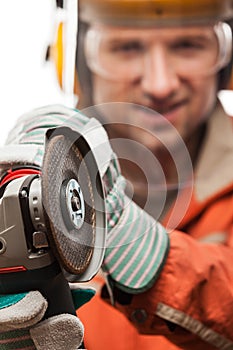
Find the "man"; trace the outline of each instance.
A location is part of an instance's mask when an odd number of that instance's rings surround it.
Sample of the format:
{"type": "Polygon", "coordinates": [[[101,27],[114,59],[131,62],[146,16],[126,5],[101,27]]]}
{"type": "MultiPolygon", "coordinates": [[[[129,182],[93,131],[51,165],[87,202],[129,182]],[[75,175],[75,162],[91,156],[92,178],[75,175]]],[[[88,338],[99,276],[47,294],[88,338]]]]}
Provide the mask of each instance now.
{"type": "MultiPolygon", "coordinates": [[[[195,349],[233,348],[231,331],[227,327],[231,292],[232,270],[229,262],[232,258],[231,238],[232,228],[232,179],[230,165],[233,156],[231,122],[224,112],[217,98],[217,92],[227,86],[230,76],[232,48],[230,31],[224,26],[232,17],[230,1],[123,1],[86,1],[79,1],[79,20],[77,69],[83,96],[78,106],[83,107],[98,105],[95,109],[106,128],[121,163],[122,172],[130,182],[134,190],[134,200],[153,216],[171,229],[169,254],[159,278],[148,292],[129,297],[115,289],[115,306],[125,314],[126,318],[100,299],[96,298],[80,310],[80,316],[86,328],[86,345],[88,349],[174,349],[178,348],[195,349]],[[192,196],[190,187],[191,169],[187,154],[190,155],[194,178],[192,196]],[[151,152],[158,162],[157,166],[152,162],[151,152]],[[181,136],[186,148],[182,146],[181,136]],[[161,172],[166,179],[157,174],[161,172]],[[134,329],[139,328],[141,335],[134,329]],[[173,232],[174,227],[180,232],[173,232]]],[[[85,108],[83,112],[95,115],[91,108],[85,108]]],[[[105,287],[102,291],[102,297],[107,298],[105,287]]]]}
{"type": "MultiPolygon", "coordinates": [[[[126,191],[143,210],[138,207],[124,195],[124,185],[118,168],[113,159],[103,179],[107,196],[106,202],[109,214],[108,227],[109,232],[108,247],[103,264],[103,270],[107,276],[107,288],[101,276],[97,276],[95,282],[100,286],[98,295],[78,312],[85,326],[85,344],[87,349],[216,349],[233,349],[232,316],[232,289],[233,271],[231,262],[233,258],[232,241],[232,201],[233,181],[230,168],[233,155],[231,121],[222,108],[217,98],[217,92],[228,84],[231,69],[232,43],[230,20],[233,16],[232,1],[170,1],[83,0],[79,2],[79,17],[77,71],[82,92],[78,106],[89,116],[98,117],[105,127],[121,164],[122,172],[128,181],[126,191]],[[110,305],[110,299],[116,308],[110,305]],[[163,226],[157,223],[158,218],[163,226]]],[[[11,138],[11,142],[29,143],[33,141],[37,120],[32,124],[28,123],[22,128],[19,135],[11,138]]]]}

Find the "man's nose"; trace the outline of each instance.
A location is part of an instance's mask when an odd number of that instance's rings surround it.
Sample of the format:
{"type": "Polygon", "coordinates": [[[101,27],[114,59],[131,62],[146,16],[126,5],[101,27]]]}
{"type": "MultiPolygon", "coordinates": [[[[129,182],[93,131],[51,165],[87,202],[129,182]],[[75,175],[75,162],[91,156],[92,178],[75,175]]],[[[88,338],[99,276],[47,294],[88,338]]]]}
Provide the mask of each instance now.
{"type": "Polygon", "coordinates": [[[167,97],[179,87],[179,77],[178,73],[175,68],[172,64],[172,60],[170,59],[169,54],[164,47],[157,45],[152,47],[145,57],[144,66],[141,82],[144,92],[153,96],[158,99],[163,99],[167,97]]]}

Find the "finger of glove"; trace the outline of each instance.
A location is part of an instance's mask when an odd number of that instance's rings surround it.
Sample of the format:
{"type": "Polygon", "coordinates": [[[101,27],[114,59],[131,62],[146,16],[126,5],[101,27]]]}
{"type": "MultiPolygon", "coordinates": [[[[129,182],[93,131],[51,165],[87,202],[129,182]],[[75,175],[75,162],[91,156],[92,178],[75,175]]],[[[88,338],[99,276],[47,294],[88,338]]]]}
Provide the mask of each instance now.
{"type": "Polygon", "coordinates": [[[45,135],[48,129],[66,125],[75,130],[81,130],[85,124],[89,121],[89,118],[81,114],[78,110],[72,109],[58,105],[53,105],[36,109],[22,116],[14,128],[9,135],[5,146],[0,149],[0,171],[3,172],[13,165],[22,164],[33,164],[38,166],[42,166],[45,140],[45,135]]]}
{"type": "Polygon", "coordinates": [[[7,145],[0,148],[0,173],[3,173],[14,165],[23,165],[21,164],[28,165],[26,164],[32,165],[32,164],[36,165],[40,167],[42,164],[44,147],[43,145],[29,144],[9,144],[11,145],[7,145]]]}
{"type": "Polygon", "coordinates": [[[36,349],[41,350],[77,350],[81,344],[83,340],[84,329],[83,325],[80,320],[76,316],[69,314],[62,314],[50,318],[42,322],[30,329],[30,334],[36,346],[36,349]]]}
{"type": "Polygon", "coordinates": [[[8,134],[7,144],[12,143],[16,144],[25,142],[38,143],[44,144],[44,130],[54,127],[63,125],[65,124],[75,128],[79,128],[87,123],[89,119],[78,111],[78,110],[65,107],[61,105],[50,105],[44,107],[35,109],[21,116],[18,120],[16,125],[12,131],[8,134]],[[27,135],[29,136],[27,139],[27,135]]]}
{"type": "Polygon", "coordinates": [[[36,291],[32,291],[27,294],[20,300],[14,304],[4,308],[0,309],[0,332],[3,332],[12,330],[25,328],[34,325],[40,321],[43,317],[47,308],[47,302],[40,292],[36,291]]]}

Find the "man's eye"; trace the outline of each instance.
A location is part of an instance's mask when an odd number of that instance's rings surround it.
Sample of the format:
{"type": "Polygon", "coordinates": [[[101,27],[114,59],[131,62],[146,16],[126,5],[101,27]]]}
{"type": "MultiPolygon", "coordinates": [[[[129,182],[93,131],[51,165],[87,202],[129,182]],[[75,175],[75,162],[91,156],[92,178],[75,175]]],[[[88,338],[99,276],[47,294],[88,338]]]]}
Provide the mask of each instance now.
{"type": "Polygon", "coordinates": [[[143,51],[143,47],[140,43],[136,42],[125,42],[127,43],[123,43],[116,45],[114,45],[111,49],[112,52],[119,53],[126,53],[124,54],[133,53],[138,53],[143,51]]]}
{"type": "Polygon", "coordinates": [[[186,51],[195,50],[202,50],[204,49],[204,45],[200,42],[196,41],[184,40],[185,41],[178,42],[173,45],[173,48],[176,50],[182,50],[186,51]]]}

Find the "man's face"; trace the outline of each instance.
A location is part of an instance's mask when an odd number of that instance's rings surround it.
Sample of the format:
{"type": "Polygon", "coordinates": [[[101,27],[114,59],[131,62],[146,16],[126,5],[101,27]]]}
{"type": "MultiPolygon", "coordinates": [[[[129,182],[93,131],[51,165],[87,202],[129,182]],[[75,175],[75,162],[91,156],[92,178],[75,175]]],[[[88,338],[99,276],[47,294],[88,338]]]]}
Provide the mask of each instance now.
{"type": "Polygon", "coordinates": [[[96,53],[96,65],[93,70],[93,104],[99,104],[115,102],[120,102],[119,106],[114,104],[112,110],[107,109],[107,122],[122,122],[136,125],[136,128],[126,127],[122,129],[125,137],[129,136],[154,151],[158,145],[158,141],[149,135],[148,131],[163,139],[162,142],[173,142],[173,137],[168,129],[165,133],[166,125],[173,125],[181,137],[186,142],[201,123],[206,119],[216,103],[217,83],[217,62],[219,50],[218,41],[212,26],[195,26],[164,28],[119,28],[107,26],[101,26],[91,28],[100,35],[94,39],[98,46],[96,53]]]}

